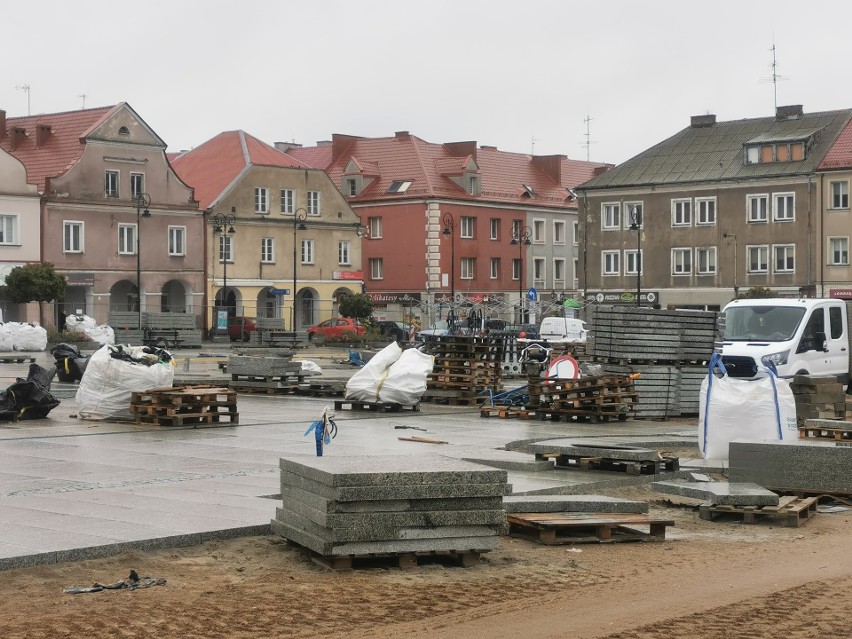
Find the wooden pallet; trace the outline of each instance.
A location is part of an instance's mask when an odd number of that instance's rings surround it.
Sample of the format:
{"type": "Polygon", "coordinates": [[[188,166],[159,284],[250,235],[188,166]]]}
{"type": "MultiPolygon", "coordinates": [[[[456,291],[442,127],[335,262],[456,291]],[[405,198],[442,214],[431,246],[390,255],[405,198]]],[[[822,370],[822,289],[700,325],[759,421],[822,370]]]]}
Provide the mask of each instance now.
{"type": "Polygon", "coordinates": [[[209,426],[222,424],[225,420],[232,425],[239,424],[239,415],[237,408],[236,394],[227,388],[204,386],[183,386],[171,388],[160,388],[131,393],[131,402],[130,409],[136,422],[164,426],[209,426]]]}
{"type": "Polygon", "coordinates": [[[36,361],[34,357],[10,356],[0,356],[0,363],[33,363],[36,361]]]}
{"type": "Polygon", "coordinates": [[[705,520],[712,521],[721,515],[732,515],[741,516],[744,524],[754,524],[759,518],[772,517],[782,519],[787,527],[798,527],[812,517],[817,511],[818,497],[807,497],[785,496],[779,498],[779,504],[775,506],[743,506],[703,505],[699,506],[699,516],[705,520]]]}
{"type": "Polygon", "coordinates": [[[235,392],[274,395],[294,394],[300,391],[300,384],[293,382],[294,383],[272,382],[233,381],[229,383],[229,388],[235,392]]]}
{"type": "Polygon", "coordinates": [[[800,439],[806,439],[810,438],[817,439],[826,439],[838,441],[848,440],[852,439],[852,430],[844,427],[808,427],[800,426],[798,429],[800,439]]]}
{"type": "Polygon", "coordinates": [[[613,420],[626,421],[630,415],[626,412],[603,412],[594,410],[576,409],[561,409],[555,410],[532,404],[527,407],[534,413],[533,416],[539,420],[546,420],[559,421],[563,420],[570,421],[587,421],[592,423],[603,422],[607,422],[613,420]]]}
{"type": "Polygon", "coordinates": [[[657,460],[623,460],[610,458],[560,454],[556,453],[539,453],[534,456],[538,460],[554,460],[557,467],[570,468],[578,468],[582,470],[602,470],[624,472],[630,475],[653,474],[665,472],[673,472],[679,470],[679,457],[663,456],[657,460]]]}
{"type": "Polygon", "coordinates": [[[517,406],[482,406],[480,409],[480,416],[484,418],[495,416],[503,419],[508,418],[530,419],[535,414],[523,407],[517,406]]]}
{"type": "MultiPolygon", "coordinates": [[[[419,552],[383,553],[360,555],[324,556],[308,549],[303,549],[310,556],[312,561],[318,565],[333,571],[348,571],[362,569],[390,568],[395,567],[401,569],[413,569],[419,566],[449,563],[464,568],[474,567],[480,563],[481,554],[489,551],[485,550],[474,550],[419,552]]],[[[297,545],[290,540],[290,544],[297,545]]]]}
{"type": "Polygon", "coordinates": [[[581,513],[515,513],[506,515],[510,528],[510,534],[534,539],[543,544],[551,545],[569,543],[635,541],[660,541],[665,539],[666,526],[674,526],[674,521],[653,518],[648,515],[639,514],[581,513]],[[635,529],[636,526],[649,527],[648,533],[635,529]]]}
{"type": "Polygon", "coordinates": [[[429,395],[427,389],[427,393],[422,397],[421,401],[438,404],[454,406],[479,406],[486,399],[482,396],[476,395],[429,395]]]}
{"type": "Polygon", "coordinates": [[[404,411],[420,412],[420,404],[417,403],[411,406],[404,406],[398,403],[384,402],[366,402],[346,400],[335,400],[334,405],[336,411],[347,410],[359,411],[390,412],[398,412],[404,411]]]}
{"type": "Polygon", "coordinates": [[[345,392],[345,382],[336,383],[334,382],[312,382],[307,384],[302,383],[299,387],[299,393],[303,395],[319,397],[341,397],[345,392]]]}

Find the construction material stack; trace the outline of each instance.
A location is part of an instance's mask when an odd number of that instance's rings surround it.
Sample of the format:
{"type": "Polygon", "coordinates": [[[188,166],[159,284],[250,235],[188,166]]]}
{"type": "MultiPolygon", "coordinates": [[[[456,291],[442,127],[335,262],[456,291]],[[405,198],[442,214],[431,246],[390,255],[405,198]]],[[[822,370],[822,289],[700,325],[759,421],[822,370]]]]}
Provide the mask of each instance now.
{"type": "Polygon", "coordinates": [[[633,379],[628,375],[609,374],[600,376],[589,376],[578,379],[543,379],[540,375],[530,376],[528,386],[528,402],[526,408],[535,412],[536,417],[542,419],[549,418],[555,421],[562,419],[570,420],[574,418],[593,422],[615,420],[623,421],[635,414],[637,408],[638,398],[633,379]]]}
{"type": "Polygon", "coordinates": [[[666,310],[636,307],[594,305],[587,308],[587,321],[591,330],[587,351],[590,360],[602,364],[605,373],[626,374],[640,373],[634,385],[640,399],[635,416],[642,418],[663,418],[698,414],[701,382],[707,374],[707,364],[713,352],[717,334],[717,313],[708,311],[666,310]]]}
{"type": "Polygon", "coordinates": [[[502,498],[508,491],[506,471],[435,455],[419,456],[287,457],[280,460],[282,504],[272,522],[273,531],[316,554],[316,558],[335,568],[348,568],[354,559],[377,555],[395,558],[402,567],[416,565],[418,556],[425,554],[451,554],[466,566],[478,562],[479,554],[497,548],[506,523],[502,498]]]}
{"type": "Polygon", "coordinates": [[[790,384],[796,404],[796,414],[799,425],[810,419],[846,419],[847,413],[847,397],[842,385],[834,376],[822,377],[806,375],[796,375],[790,384]]]}
{"type": "Polygon", "coordinates": [[[226,388],[210,386],[184,386],[181,387],[158,388],[131,393],[130,409],[136,422],[164,426],[194,426],[237,425],[239,421],[236,393],[230,391],[226,388]]]}
{"type": "Polygon", "coordinates": [[[481,403],[485,392],[498,393],[502,390],[502,376],[504,352],[504,341],[498,338],[483,336],[458,335],[426,336],[422,350],[435,357],[432,373],[428,376],[426,392],[422,400],[442,403],[468,405],[481,403]]]}
{"type": "Polygon", "coordinates": [[[270,394],[277,394],[296,393],[306,377],[313,374],[307,371],[303,371],[301,362],[292,362],[292,353],[288,352],[279,356],[261,356],[233,355],[229,356],[227,369],[231,376],[229,386],[232,390],[242,392],[258,392],[270,394]]]}

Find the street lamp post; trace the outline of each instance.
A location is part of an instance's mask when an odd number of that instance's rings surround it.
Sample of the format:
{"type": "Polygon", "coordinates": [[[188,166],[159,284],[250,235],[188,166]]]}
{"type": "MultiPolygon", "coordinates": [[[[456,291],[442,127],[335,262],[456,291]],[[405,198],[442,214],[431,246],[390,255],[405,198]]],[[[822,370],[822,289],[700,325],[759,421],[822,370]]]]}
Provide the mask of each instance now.
{"type": "Polygon", "coordinates": [[[140,239],[141,231],[141,217],[150,217],[149,207],[151,203],[151,198],[145,193],[140,193],[135,197],[135,201],[137,216],[136,239],[136,272],[138,319],[138,330],[142,331],[141,278],[141,243],[140,239]]]}
{"type": "Polygon", "coordinates": [[[232,206],[230,214],[215,214],[211,217],[211,221],[214,235],[218,235],[220,239],[219,244],[219,257],[223,264],[223,283],[221,299],[225,312],[225,324],[224,329],[226,337],[228,333],[228,298],[227,275],[227,264],[231,256],[231,245],[230,243],[231,235],[235,233],[234,225],[236,221],[236,209],[232,206]]]}
{"type": "Polygon", "coordinates": [[[455,299],[455,226],[454,217],[450,212],[446,212],[443,216],[442,220],[444,227],[442,232],[445,237],[449,237],[451,241],[451,257],[450,294],[449,308],[447,318],[448,329],[454,333],[455,318],[455,314],[453,310],[455,299]]]}
{"type": "Polygon", "coordinates": [[[295,210],[293,218],[293,289],[292,293],[293,297],[293,303],[291,311],[291,330],[293,334],[294,346],[296,337],[296,311],[297,289],[297,230],[306,230],[307,226],[305,223],[308,213],[306,209],[300,207],[295,210]]]}
{"type": "Polygon", "coordinates": [[[642,213],[640,207],[633,205],[630,211],[630,219],[631,223],[630,228],[631,231],[636,231],[637,235],[636,272],[636,305],[638,308],[641,304],[641,269],[642,265],[641,250],[642,213]]]}
{"type": "Polygon", "coordinates": [[[738,298],[738,255],[737,236],[732,233],[724,233],[723,238],[727,240],[732,238],[734,246],[734,263],[733,282],[734,298],[738,298]]]}
{"type": "Polygon", "coordinates": [[[510,244],[518,246],[519,254],[519,271],[518,275],[519,283],[519,324],[524,324],[523,301],[523,246],[527,246],[531,245],[532,229],[528,226],[522,226],[518,225],[513,228],[510,244]]]}

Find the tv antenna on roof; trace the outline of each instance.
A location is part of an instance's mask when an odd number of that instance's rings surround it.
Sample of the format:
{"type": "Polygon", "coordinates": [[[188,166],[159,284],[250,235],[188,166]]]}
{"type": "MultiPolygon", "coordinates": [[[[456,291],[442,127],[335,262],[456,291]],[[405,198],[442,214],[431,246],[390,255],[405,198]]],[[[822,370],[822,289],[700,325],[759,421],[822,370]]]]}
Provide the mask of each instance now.
{"type": "Polygon", "coordinates": [[[779,80],[786,80],[787,78],[778,74],[777,71],[776,48],[773,38],[773,43],[770,49],[772,57],[771,67],[772,73],[769,78],[763,78],[764,81],[771,81],[773,85],[774,103],[775,111],[777,112],[778,101],[777,98],[777,84],[779,80]]]}
{"type": "Polygon", "coordinates": [[[586,140],[582,146],[586,148],[586,160],[590,162],[590,147],[593,143],[590,139],[590,122],[594,119],[588,115],[584,118],[584,122],[586,126],[586,130],[585,135],[586,140]]]}
{"type": "Polygon", "coordinates": [[[535,145],[536,141],[540,141],[542,139],[534,137],[531,137],[531,155],[535,155],[535,145]]]}
{"type": "Polygon", "coordinates": [[[15,89],[25,91],[27,95],[27,115],[29,116],[31,115],[30,100],[30,84],[22,84],[20,85],[16,85],[15,89]]]}
{"type": "Polygon", "coordinates": [[[78,97],[80,97],[82,100],[82,109],[85,109],[86,94],[79,94],[78,97]]]}

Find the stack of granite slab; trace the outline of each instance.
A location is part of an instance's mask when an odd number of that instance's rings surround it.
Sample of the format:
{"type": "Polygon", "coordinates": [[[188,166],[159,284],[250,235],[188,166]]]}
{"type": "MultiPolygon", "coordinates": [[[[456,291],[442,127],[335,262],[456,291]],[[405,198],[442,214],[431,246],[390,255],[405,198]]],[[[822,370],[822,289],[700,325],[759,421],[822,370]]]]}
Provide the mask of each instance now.
{"type": "Polygon", "coordinates": [[[489,551],[498,547],[501,533],[505,531],[506,516],[501,498],[509,492],[507,471],[434,455],[430,456],[361,456],[333,457],[292,456],[280,459],[282,504],[272,522],[272,531],[322,556],[331,557],[442,552],[468,553],[489,551]]]}

